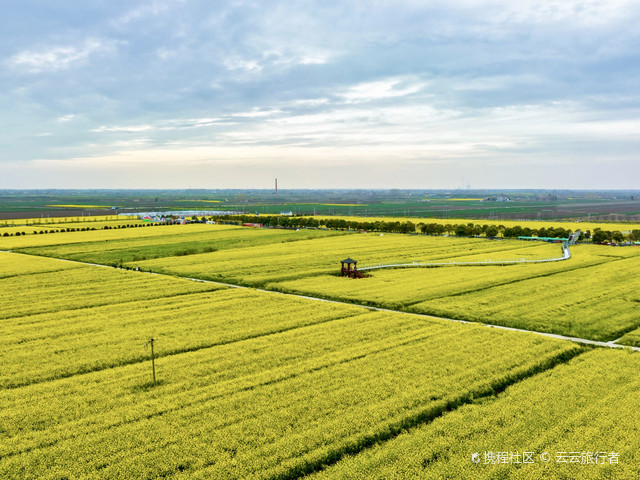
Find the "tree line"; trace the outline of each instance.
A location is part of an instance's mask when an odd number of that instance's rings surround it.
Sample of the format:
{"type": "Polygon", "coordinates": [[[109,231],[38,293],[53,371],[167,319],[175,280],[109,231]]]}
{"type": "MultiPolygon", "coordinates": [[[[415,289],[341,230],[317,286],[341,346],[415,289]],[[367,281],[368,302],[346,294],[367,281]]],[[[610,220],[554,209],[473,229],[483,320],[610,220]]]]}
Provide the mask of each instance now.
{"type": "MultiPolygon", "coordinates": [[[[95,231],[99,229],[95,227],[69,227],[65,228],[56,228],[40,230],[33,230],[33,235],[54,233],[75,232],[95,231]]],[[[131,228],[135,228],[151,226],[166,225],[172,223],[155,223],[153,224],[147,223],[145,224],[122,224],[115,226],[110,226],[106,225],[102,227],[103,230],[118,229],[131,228]]],[[[2,236],[6,237],[11,236],[16,236],[27,235],[27,233],[23,231],[17,231],[14,233],[5,232],[2,236]]]]}
{"type": "MultiPolygon", "coordinates": [[[[342,218],[319,218],[306,216],[223,215],[210,218],[221,223],[244,224],[252,223],[272,227],[297,228],[314,228],[325,227],[329,229],[371,231],[376,232],[413,234],[418,233],[437,236],[446,234],[458,236],[498,238],[516,238],[522,236],[561,238],[568,238],[573,231],[559,227],[547,227],[533,228],[529,227],[479,224],[469,223],[463,224],[417,223],[409,221],[375,221],[349,220],[342,218]]],[[[592,232],[588,230],[581,232],[579,241],[590,240],[595,243],[615,242],[620,243],[626,240],[633,241],[640,241],[640,230],[634,230],[626,235],[619,231],[610,231],[597,228],[592,232]]]]}

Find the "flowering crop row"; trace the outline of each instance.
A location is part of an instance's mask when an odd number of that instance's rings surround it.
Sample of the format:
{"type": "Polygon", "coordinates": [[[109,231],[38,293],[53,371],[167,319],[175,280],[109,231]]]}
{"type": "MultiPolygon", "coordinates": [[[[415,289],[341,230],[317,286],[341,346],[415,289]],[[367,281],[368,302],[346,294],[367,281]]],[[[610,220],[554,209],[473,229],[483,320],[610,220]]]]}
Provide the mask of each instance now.
{"type": "Polygon", "coordinates": [[[588,479],[605,478],[628,479],[640,477],[640,413],[637,407],[637,397],[640,385],[637,373],[640,368],[640,354],[605,349],[588,352],[562,365],[510,387],[496,398],[477,404],[466,405],[434,421],[344,460],[311,477],[315,480],[382,479],[471,478],[480,480],[502,478],[536,480],[552,478],[588,479]],[[497,455],[493,452],[528,452],[532,454],[523,463],[523,455],[497,455]]]}
{"type": "MultiPolygon", "coordinates": [[[[440,316],[608,341],[616,339],[640,326],[640,320],[636,314],[638,298],[638,282],[634,273],[640,266],[640,248],[620,248],[592,245],[577,245],[571,247],[573,254],[571,260],[553,263],[453,268],[427,268],[372,271],[371,278],[356,280],[329,275],[322,275],[268,284],[271,289],[440,316]]],[[[620,343],[638,344],[634,333],[623,339],[620,343]]],[[[508,250],[500,255],[509,255],[508,250]]]]}
{"type": "MultiPolygon", "coordinates": [[[[36,430],[38,425],[47,426],[49,438],[62,439],[95,432],[120,424],[124,420],[132,421],[195,404],[204,400],[256,387],[350,360],[354,358],[420,338],[424,338],[427,331],[424,324],[419,324],[409,315],[390,323],[387,316],[356,309],[353,315],[315,323],[277,333],[262,335],[175,355],[165,356],[168,340],[159,337],[157,346],[160,357],[157,363],[160,382],[155,389],[146,388],[150,377],[147,364],[132,364],[50,382],[34,384],[15,389],[0,391],[0,398],[4,404],[16,405],[14,409],[0,412],[7,439],[13,439],[14,446],[1,451],[0,455],[12,455],[41,444],[42,439],[36,430]],[[45,404],[47,408],[38,408],[39,403],[45,404]],[[74,429],[66,427],[71,423],[75,423],[74,429]],[[371,333],[384,331],[384,336],[371,333]]],[[[434,335],[443,330],[431,324],[430,333],[434,335]]],[[[315,318],[320,312],[312,312],[315,318]]]]}
{"type": "Polygon", "coordinates": [[[616,342],[623,345],[636,346],[640,346],[640,326],[639,328],[632,330],[628,332],[621,338],[616,342]]]}
{"type": "Polygon", "coordinates": [[[26,224],[24,220],[15,220],[15,225],[7,226],[2,226],[2,220],[0,220],[0,236],[5,237],[5,232],[10,235],[14,235],[18,232],[30,235],[34,233],[47,232],[52,232],[69,229],[76,232],[81,231],[90,231],[101,230],[108,226],[109,228],[118,229],[122,226],[129,225],[142,225],[143,221],[133,218],[101,221],[97,219],[89,221],[69,222],[62,222],[34,223],[30,222],[26,224]]]}
{"type": "Polygon", "coordinates": [[[96,215],[94,216],[84,215],[69,217],[37,217],[22,219],[8,219],[0,220],[0,227],[19,225],[38,226],[42,225],[63,224],[94,223],[102,223],[107,222],[112,223],[122,221],[134,221],[139,222],[139,220],[132,218],[133,219],[124,220],[116,215],[96,215]]]}

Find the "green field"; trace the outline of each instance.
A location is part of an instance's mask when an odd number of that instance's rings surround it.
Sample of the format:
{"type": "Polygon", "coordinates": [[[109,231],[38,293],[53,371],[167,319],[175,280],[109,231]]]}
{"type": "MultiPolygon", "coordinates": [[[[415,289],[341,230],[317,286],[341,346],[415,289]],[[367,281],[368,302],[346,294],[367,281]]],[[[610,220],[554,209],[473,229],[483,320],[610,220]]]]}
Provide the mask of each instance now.
{"type": "Polygon", "coordinates": [[[375,191],[347,190],[324,191],[318,190],[280,190],[276,196],[274,190],[174,190],[60,191],[39,192],[35,191],[0,191],[0,227],[5,217],[9,223],[21,216],[30,216],[37,220],[58,215],[75,219],[90,216],[115,214],[123,211],[132,212],[192,211],[208,210],[268,214],[287,212],[302,215],[348,215],[450,219],[525,219],[533,220],[572,219],[610,221],[638,220],[639,203],[637,192],[597,192],[577,191],[573,192],[511,191],[475,191],[466,189],[457,191],[395,190],[379,190],[375,191]],[[499,201],[499,197],[506,197],[509,201],[499,201]],[[115,206],[120,210],[110,210],[115,206]]]}

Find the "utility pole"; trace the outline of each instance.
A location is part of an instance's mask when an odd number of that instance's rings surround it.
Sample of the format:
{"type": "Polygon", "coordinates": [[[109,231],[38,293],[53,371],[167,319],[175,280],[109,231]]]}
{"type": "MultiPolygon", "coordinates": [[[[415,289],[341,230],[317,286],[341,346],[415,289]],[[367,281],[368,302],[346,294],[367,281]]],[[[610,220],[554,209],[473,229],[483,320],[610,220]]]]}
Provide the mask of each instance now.
{"type": "Polygon", "coordinates": [[[154,344],[155,340],[153,337],[149,337],[149,338],[146,344],[145,342],[145,347],[150,344],[151,350],[152,371],[153,375],[153,384],[156,385],[155,363],[154,348],[154,344]]]}

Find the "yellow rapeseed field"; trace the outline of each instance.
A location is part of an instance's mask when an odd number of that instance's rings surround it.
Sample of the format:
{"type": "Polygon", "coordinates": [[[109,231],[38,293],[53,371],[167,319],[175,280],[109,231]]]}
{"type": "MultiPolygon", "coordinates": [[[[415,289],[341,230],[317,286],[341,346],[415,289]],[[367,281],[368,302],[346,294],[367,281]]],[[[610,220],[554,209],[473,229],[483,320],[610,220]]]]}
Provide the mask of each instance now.
{"type": "Polygon", "coordinates": [[[348,457],[310,478],[320,480],[459,478],[483,480],[502,478],[525,480],[614,478],[619,479],[640,478],[640,438],[637,427],[640,422],[640,412],[637,407],[637,396],[640,384],[637,372],[640,367],[640,354],[600,349],[582,355],[547,372],[525,380],[509,388],[494,400],[465,406],[418,428],[405,432],[389,442],[378,444],[356,455],[348,457]]]}
{"type": "Polygon", "coordinates": [[[360,267],[389,263],[409,263],[413,262],[467,260],[499,258],[504,259],[537,258],[541,259],[561,256],[560,246],[543,243],[525,243],[513,240],[494,241],[489,239],[447,238],[423,236],[364,234],[325,237],[286,243],[281,243],[172,258],[166,258],[135,263],[142,268],[178,275],[226,281],[257,286],[269,283],[319,275],[332,274],[340,270],[340,261],[348,257],[354,258],[360,267]]]}
{"type": "Polygon", "coordinates": [[[489,239],[244,228],[232,226],[178,225],[0,237],[0,248],[30,253],[0,253],[0,478],[90,478],[99,479],[190,478],[299,478],[310,474],[329,478],[471,478],[592,478],[601,474],[614,478],[637,477],[637,353],[590,349],[570,341],[482,326],[483,322],[610,340],[640,327],[635,307],[640,300],[634,273],[640,269],[640,248],[587,245],[572,246],[572,259],[552,263],[374,270],[368,278],[352,279],[338,276],[340,261],[350,255],[361,267],[384,263],[492,261],[559,257],[559,244],[489,239]],[[551,465],[511,469],[501,464],[477,465],[470,460],[474,452],[565,449],[619,452],[621,469],[611,464],[599,470],[551,465]],[[174,277],[211,279],[470,320],[479,323],[464,323],[399,312],[376,311],[360,306],[174,277]],[[155,259],[125,263],[130,270],[48,258],[36,254],[101,262],[147,254],[155,259]],[[154,338],[155,384],[153,379],[148,338],[154,338]]]}

